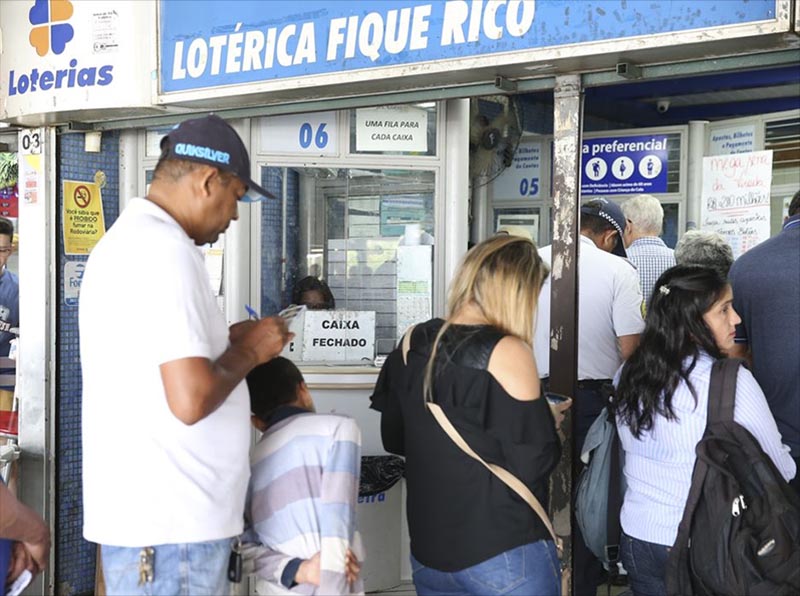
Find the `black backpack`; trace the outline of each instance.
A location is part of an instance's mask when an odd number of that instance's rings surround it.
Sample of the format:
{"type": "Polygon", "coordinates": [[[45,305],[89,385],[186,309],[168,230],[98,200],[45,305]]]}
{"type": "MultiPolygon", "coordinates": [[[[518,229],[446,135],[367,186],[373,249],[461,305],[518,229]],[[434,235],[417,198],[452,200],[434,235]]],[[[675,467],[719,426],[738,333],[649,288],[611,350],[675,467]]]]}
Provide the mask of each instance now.
{"type": "Polygon", "coordinates": [[[671,596],[732,595],[774,596],[800,594],[800,499],[784,479],[752,434],[733,420],[737,376],[741,359],[725,359],[714,362],[710,382],[706,431],[696,447],[697,456],[690,490],[676,541],[670,552],[666,572],[667,593],[671,596]]]}

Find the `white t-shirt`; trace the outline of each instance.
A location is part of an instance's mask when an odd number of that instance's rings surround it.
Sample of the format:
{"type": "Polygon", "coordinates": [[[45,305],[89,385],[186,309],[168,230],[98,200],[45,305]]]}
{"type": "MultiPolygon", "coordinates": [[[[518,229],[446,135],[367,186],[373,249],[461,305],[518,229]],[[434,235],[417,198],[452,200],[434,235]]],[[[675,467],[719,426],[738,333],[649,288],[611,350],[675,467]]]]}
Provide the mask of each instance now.
{"type": "Polygon", "coordinates": [[[82,414],[83,455],[84,537],[91,542],[128,547],[214,540],[237,535],[242,531],[246,489],[249,476],[249,400],[245,383],[240,383],[216,411],[192,426],[184,425],[169,409],[158,365],[186,357],[218,358],[228,347],[228,327],[213,295],[200,251],[178,223],[155,203],[135,197],[91,253],[82,282],[79,317],[83,388],[82,414]]]}
{"type": "MultiPolygon", "coordinates": [[[[579,275],[578,379],[612,379],[622,362],[617,341],[618,337],[641,333],[645,327],[641,311],[642,298],[638,275],[635,268],[623,258],[601,250],[587,237],[580,235],[579,275]]],[[[551,285],[549,276],[542,288],[539,298],[534,343],[535,357],[540,376],[549,376],[550,302],[551,285]]],[[[551,265],[551,246],[545,246],[539,252],[543,260],[551,265]]]]}

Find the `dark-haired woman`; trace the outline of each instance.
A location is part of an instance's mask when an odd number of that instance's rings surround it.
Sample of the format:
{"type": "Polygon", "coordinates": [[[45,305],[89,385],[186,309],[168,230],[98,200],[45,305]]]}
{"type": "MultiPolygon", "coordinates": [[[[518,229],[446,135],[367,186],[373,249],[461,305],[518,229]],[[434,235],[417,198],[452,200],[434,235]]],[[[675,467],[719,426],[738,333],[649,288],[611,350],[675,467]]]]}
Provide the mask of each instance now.
{"type": "MultiPolygon", "coordinates": [[[[665,570],[669,547],[674,543],[688,494],[695,460],[695,447],[705,431],[710,374],[713,361],[722,357],[733,347],[735,327],[741,320],[732,307],[732,288],[719,273],[707,268],[691,266],[676,266],[664,272],[657,282],[652,295],[641,344],[617,374],[616,408],[620,440],[625,453],[624,473],[627,484],[621,515],[623,564],[628,572],[634,594],[652,596],[666,594],[665,570]]],[[[763,393],[750,372],[742,366],[738,375],[734,419],[751,432],[787,481],[795,476],[795,464],[782,440],[763,393]]]]}
{"type": "Polygon", "coordinates": [[[331,290],[326,282],[314,276],[307,276],[298,281],[293,287],[292,296],[292,304],[304,305],[310,310],[335,310],[335,300],[331,290]]]}

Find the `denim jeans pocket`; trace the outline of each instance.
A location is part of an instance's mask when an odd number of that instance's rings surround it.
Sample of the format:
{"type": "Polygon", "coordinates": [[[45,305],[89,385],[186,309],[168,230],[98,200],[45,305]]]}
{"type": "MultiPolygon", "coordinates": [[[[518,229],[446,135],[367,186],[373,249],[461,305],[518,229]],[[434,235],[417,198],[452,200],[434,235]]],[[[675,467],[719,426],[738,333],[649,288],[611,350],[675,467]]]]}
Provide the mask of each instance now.
{"type": "Polygon", "coordinates": [[[629,536],[623,533],[621,537],[621,549],[620,558],[625,569],[631,574],[636,575],[638,571],[637,569],[634,552],[633,539],[629,536]]]}
{"type": "Polygon", "coordinates": [[[420,562],[415,559],[413,555],[410,555],[410,561],[412,572],[412,573],[417,572],[424,567],[420,562]]]}
{"type": "Polygon", "coordinates": [[[494,593],[504,593],[512,590],[526,581],[525,547],[517,547],[469,568],[464,571],[467,577],[478,586],[483,588],[483,593],[489,594],[494,593]]]}
{"type": "Polygon", "coordinates": [[[140,585],[140,578],[139,549],[103,545],[101,549],[102,555],[102,564],[105,584],[109,594],[127,594],[141,596],[149,596],[153,594],[152,583],[146,582],[140,585]]]}

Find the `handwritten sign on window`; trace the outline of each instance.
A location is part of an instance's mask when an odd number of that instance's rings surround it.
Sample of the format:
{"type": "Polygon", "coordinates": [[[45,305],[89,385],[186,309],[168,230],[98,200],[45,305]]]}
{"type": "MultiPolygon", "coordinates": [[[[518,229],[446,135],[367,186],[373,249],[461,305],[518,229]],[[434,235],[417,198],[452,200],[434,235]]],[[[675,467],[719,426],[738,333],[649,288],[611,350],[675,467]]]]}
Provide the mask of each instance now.
{"type": "Polygon", "coordinates": [[[755,152],[705,157],[703,161],[703,178],[701,208],[701,229],[718,232],[728,240],[736,258],[770,236],[770,192],[772,177],[772,150],[755,152]]]}

